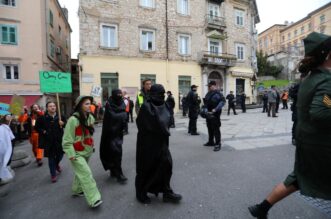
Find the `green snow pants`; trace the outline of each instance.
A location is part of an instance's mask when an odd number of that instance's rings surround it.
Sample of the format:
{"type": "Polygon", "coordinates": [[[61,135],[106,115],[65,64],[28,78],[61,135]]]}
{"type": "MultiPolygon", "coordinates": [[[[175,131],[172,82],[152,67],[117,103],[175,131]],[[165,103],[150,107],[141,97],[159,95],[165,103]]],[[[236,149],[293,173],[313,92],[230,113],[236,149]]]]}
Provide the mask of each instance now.
{"type": "Polygon", "coordinates": [[[71,161],[72,166],[74,171],[74,179],[72,187],[72,190],[73,194],[77,194],[83,192],[89,206],[92,206],[96,201],[101,200],[101,196],[94,179],[90,168],[88,164],[89,157],[85,157],[78,155],[76,155],[76,159],[71,161]]]}

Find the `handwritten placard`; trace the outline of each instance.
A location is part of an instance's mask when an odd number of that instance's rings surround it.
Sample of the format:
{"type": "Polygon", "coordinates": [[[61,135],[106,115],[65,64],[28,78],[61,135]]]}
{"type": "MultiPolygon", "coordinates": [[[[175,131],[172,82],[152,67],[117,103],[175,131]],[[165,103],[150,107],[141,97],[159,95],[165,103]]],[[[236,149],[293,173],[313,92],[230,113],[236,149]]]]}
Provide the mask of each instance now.
{"type": "Polygon", "coordinates": [[[40,84],[40,88],[41,92],[48,93],[71,93],[72,91],[71,74],[69,73],[60,72],[44,71],[40,71],[39,74],[40,84]]]}

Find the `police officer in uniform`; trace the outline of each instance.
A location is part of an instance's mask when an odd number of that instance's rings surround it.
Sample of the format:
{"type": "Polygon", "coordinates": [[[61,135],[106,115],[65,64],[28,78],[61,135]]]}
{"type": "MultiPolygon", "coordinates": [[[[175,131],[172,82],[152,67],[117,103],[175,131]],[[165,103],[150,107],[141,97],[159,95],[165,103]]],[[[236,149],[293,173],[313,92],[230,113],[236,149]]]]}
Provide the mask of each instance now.
{"type": "Polygon", "coordinates": [[[214,149],[215,152],[220,150],[221,148],[221,134],[220,129],[221,125],[220,114],[221,116],[221,111],[226,101],[223,95],[217,90],[215,81],[210,81],[208,85],[209,90],[204,99],[204,103],[208,110],[207,116],[206,118],[207,126],[208,130],[209,140],[204,146],[215,146],[214,149]],[[214,140],[215,137],[215,142],[214,140]]]}
{"type": "Polygon", "coordinates": [[[191,87],[191,91],[189,92],[187,96],[187,100],[189,111],[189,124],[188,133],[192,135],[199,135],[199,133],[197,131],[197,121],[199,113],[200,105],[201,101],[197,93],[197,87],[199,86],[193,85],[191,87]]]}

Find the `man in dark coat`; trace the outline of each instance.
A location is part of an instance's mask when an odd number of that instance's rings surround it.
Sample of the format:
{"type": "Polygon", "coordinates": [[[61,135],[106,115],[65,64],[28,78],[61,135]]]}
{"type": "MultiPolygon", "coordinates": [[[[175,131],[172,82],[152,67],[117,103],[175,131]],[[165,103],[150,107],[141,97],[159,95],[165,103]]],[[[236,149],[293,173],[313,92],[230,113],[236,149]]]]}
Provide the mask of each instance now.
{"type": "Polygon", "coordinates": [[[48,162],[51,176],[51,180],[54,184],[57,180],[56,176],[57,176],[56,172],[61,172],[62,170],[60,166],[61,161],[64,153],[62,149],[62,139],[64,130],[63,129],[67,119],[63,116],[61,116],[61,121],[58,114],[56,111],[56,106],[55,102],[49,101],[46,105],[47,112],[42,116],[38,117],[36,122],[35,129],[39,134],[39,140],[38,144],[39,148],[44,149],[44,156],[48,158],[48,162]]]}
{"type": "Polygon", "coordinates": [[[245,113],[246,113],[246,95],[243,91],[240,97],[242,99],[240,100],[242,112],[245,113]]]}
{"type": "Polygon", "coordinates": [[[221,148],[221,131],[220,133],[221,122],[220,117],[222,108],[225,104],[226,101],[223,95],[217,90],[215,81],[210,81],[208,85],[209,91],[206,95],[204,99],[204,103],[208,110],[208,115],[206,118],[207,126],[208,130],[209,140],[204,146],[215,146],[214,149],[215,152],[220,150],[221,148]],[[215,137],[215,142],[214,140],[215,137]]]}
{"type": "Polygon", "coordinates": [[[331,48],[331,37],[317,32],[313,32],[304,39],[305,57],[299,64],[299,70],[305,78],[301,83],[298,95],[297,105],[296,149],[294,169],[288,176],[283,183],[279,183],[267,197],[264,201],[259,204],[249,207],[251,215],[258,218],[267,218],[268,211],[275,204],[291,194],[299,190],[302,195],[328,200],[331,200],[331,173],[330,169],[331,163],[331,152],[330,148],[331,136],[331,48]]]}
{"type": "Polygon", "coordinates": [[[232,108],[234,115],[237,115],[235,108],[235,96],[233,95],[233,91],[230,91],[230,95],[229,93],[226,98],[228,101],[228,115],[230,115],[230,111],[232,108]]]}
{"type": "Polygon", "coordinates": [[[118,89],[112,90],[112,95],[107,102],[105,107],[105,111],[101,138],[100,149],[100,156],[103,166],[106,171],[110,170],[110,177],[116,177],[119,183],[124,184],[127,180],[123,173],[121,165],[122,159],[123,130],[125,127],[127,117],[126,108],[122,95],[122,91],[118,89]]]}
{"type": "Polygon", "coordinates": [[[151,202],[150,198],[147,195],[148,192],[156,195],[159,193],[163,193],[163,202],[178,202],[182,199],[181,195],[175,194],[171,188],[170,181],[172,174],[172,158],[169,149],[169,139],[170,133],[169,129],[170,119],[170,114],[169,109],[165,103],[164,99],[165,97],[165,91],[162,85],[156,84],[151,87],[150,94],[150,99],[143,104],[138,115],[137,120],[138,133],[137,138],[136,167],[136,172],[137,172],[135,184],[136,190],[136,197],[139,202],[147,204],[151,202]]]}
{"type": "Polygon", "coordinates": [[[175,101],[173,96],[172,95],[171,91],[167,91],[167,96],[166,103],[168,106],[170,110],[171,119],[170,124],[170,128],[175,128],[174,112],[175,105],[175,101]]]}
{"type": "Polygon", "coordinates": [[[268,113],[268,91],[265,91],[262,98],[263,104],[263,109],[262,113],[268,113]]]}
{"type": "Polygon", "coordinates": [[[197,121],[199,113],[201,100],[200,100],[198,95],[197,92],[197,87],[199,86],[193,85],[191,87],[191,91],[188,93],[187,98],[187,102],[189,110],[189,124],[188,133],[192,135],[199,135],[199,133],[197,131],[197,121]]]}
{"type": "Polygon", "coordinates": [[[281,99],[279,91],[277,89],[275,90],[276,92],[276,96],[277,94],[276,101],[276,105],[275,112],[278,113],[279,109],[280,101],[281,99]]]}

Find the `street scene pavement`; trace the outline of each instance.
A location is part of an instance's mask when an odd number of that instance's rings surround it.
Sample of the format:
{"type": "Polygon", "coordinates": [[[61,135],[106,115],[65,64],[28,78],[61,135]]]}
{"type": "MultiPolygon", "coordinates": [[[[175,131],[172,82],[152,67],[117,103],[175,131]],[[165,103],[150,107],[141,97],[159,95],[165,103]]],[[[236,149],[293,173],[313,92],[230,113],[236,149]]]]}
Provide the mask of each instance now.
{"type": "MultiPolygon", "coordinates": [[[[170,145],[174,164],[173,168],[172,185],[174,191],[183,195],[183,201],[179,204],[162,203],[162,197],[152,197],[152,204],[148,205],[141,204],[136,201],[134,184],[135,174],[135,161],[137,129],[134,122],[129,124],[129,134],[124,137],[122,166],[124,173],[130,181],[125,185],[120,185],[103,170],[99,157],[99,147],[101,131],[101,124],[96,125],[95,142],[96,151],[89,162],[95,179],[102,195],[103,205],[94,211],[88,207],[83,197],[75,198],[71,196],[71,185],[73,178],[73,173],[66,156],[62,163],[63,172],[59,175],[58,182],[51,183],[49,171],[46,158],[43,166],[38,168],[35,162],[21,168],[15,169],[16,177],[9,194],[0,199],[0,218],[4,219],[15,218],[72,218],[160,218],[208,218],[241,219],[252,218],[249,214],[247,207],[263,200],[275,185],[284,180],[293,167],[295,147],[291,145],[291,111],[281,109],[278,118],[268,118],[266,114],[261,113],[261,109],[253,109],[244,114],[227,116],[224,111],[222,115],[222,151],[213,153],[213,148],[201,146],[207,141],[208,134],[204,119],[198,119],[198,126],[199,136],[190,136],[187,132],[188,118],[176,115],[176,128],[171,130],[170,145]]],[[[331,206],[330,202],[303,197],[297,193],[287,198],[272,208],[269,213],[270,219],[324,219],[331,218],[331,206]]],[[[29,152],[32,156],[31,147],[28,141],[16,146],[15,150],[23,150],[29,152]]]]}

